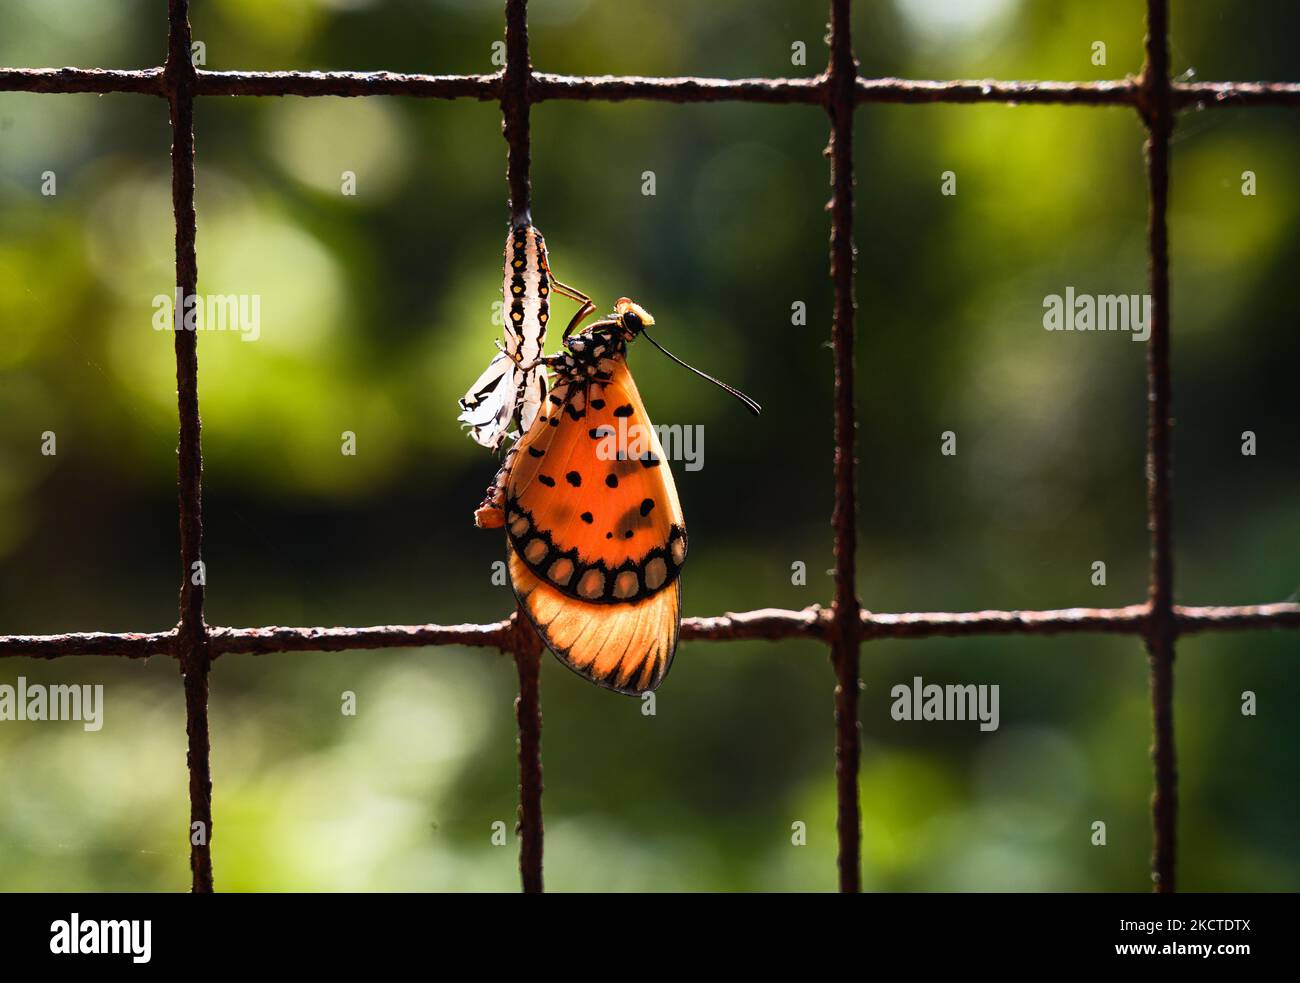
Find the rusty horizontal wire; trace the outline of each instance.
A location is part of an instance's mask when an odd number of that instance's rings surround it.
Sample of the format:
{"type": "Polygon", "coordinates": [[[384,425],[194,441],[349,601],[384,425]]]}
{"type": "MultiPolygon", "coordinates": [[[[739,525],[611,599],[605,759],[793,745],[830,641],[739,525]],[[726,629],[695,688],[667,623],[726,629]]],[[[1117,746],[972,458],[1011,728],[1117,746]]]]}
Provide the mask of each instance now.
{"type": "Polygon", "coordinates": [[[100,93],[123,92],[165,96],[164,69],[160,67],[138,70],[87,69],[67,67],[63,68],[0,68],[0,91],[17,91],[41,93],[100,93]]]}
{"type": "Polygon", "coordinates": [[[1175,606],[1174,611],[1176,629],[1179,635],[1214,631],[1260,629],[1289,629],[1300,628],[1300,605],[1289,601],[1269,604],[1240,606],[1207,606],[1197,607],[1175,606]]]}
{"type": "Polygon", "coordinates": [[[449,645],[500,648],[508,644],[510,621],[488,624],[435,625],[311,628],[273,626],[260,628],[209,628],[209,644],[213,657],[227,653],[260,654],[313,651],[340,651],[361,649],[412,648],[449,645]]]}
{"type": "Polygon", "coordinates": [[[1096,105],[1134,105],[1139,93],[1137,82],[1131,79],[1088,82],[970,80],[932,81],[881,78],[858,80],[856,89],[857,103],[923,103],[1042,103],[1096,105]]]}
{"type": "MultiPolygon", "coordinates": [[[[886,614],[863,612],[863,639],[940,637],[992,635],[1048,635],[1074,633],[1144,634],[1148,627],[1150,604],[1136,604],[1117,608],[1076,608],[1053,610],[993,610],[953,613],[933,612],[886,614]]],[[[1239,606],[1174,606],[1173,613],[1175,632],[1180,635],[1232,630],[1300,629],[1300,603],[1280,602],[1271,604],[1239,606]]]]}
{"type": "Polygon", "coordinates": [[[1078,608],[1055,610],[994,610],[954,613],[916,613],[886,614],[862,613],[862,631],[865,639],[1018,634],[1105,633],[1141,633],[1148,613],[1147,604],[1137,604],[1125,607],[1106,609],[1078,608]]]}
{"type": "Polygon", "coordinates": [[[223,72],[199,71],[195,95],[204,96],[367,96],[388,95],[443,99],[469,98],[488,100],[499,98],[500,76],[496,74],[482,75],[428,75],[386,72],[299,72],[287,71],[265,72],[223,72]]]}
{"type": "MultiPolygon", "coordinates": [[[[404,96],[441,99],[471,98],[483,101],[499,99],[502,74],[432,75],[414,73],[331,71],[197,71],[194,96],[404,96]]],[[[533,72],[528,83],[528,100],[621,101],[635,99],[681,103],[736,101],[775,104],[823,104],[828,83],[825,74],[807,78],[755,78],[580,76],[533,72]]],[[[914,80],[894,78],[857,79],[857,103],[906,103],[1112,105],[1136,105],[1142,96],[1136,79],[1075,82],[994,80],[914,80]]],[[[128,70],[69,68],[0,68],[0,90],[51,93],[135,93],[166,97],[162,67],[128,70]]],[[[1300,82],[1221,82],[1174,83],[1170,88],[1176,108],[1232,106],[1300,107],[1300,82]]]]}
{"type": "Polygon", "coordinates": [[[806,637],[825,640],[829,630],[831,611],[814,605],[802,610],[767,608],[738,613],[727,613],[721,616],[683,618],[681,628],[681,641],[693,641],[777,640],[795,637],[806,637]]]}
{"type": "Polygon", "coordinates": [[[775,104],[800,103],[820,104],[825,98],[826,76],[806,78],[754,78],[732,79],[694,77],[573,76],[534,72],[529,89],[530,101],[537,102],[556,99],[618,101],[637,99],[684,103],[735,101],[775,104]]]}
{"type": "MultiPolygon", "coordinates": [[[[489,648],[509,648],[510,619],[492,623],[451,625],[385,625],[365,627],[209,627],[209,646],[213,655],[434,647],[450,645],[489,648]]],[[[993,635],[1048,635],[1070,633],[1142,634],[1146,630],[1147,604],[1112,608],[1075,608],[1051,610],[990,610],[962,612],[861,613],[862,640],[993,635]]],[[[768,608],[714,616],[684,618],[681,629],[682,642],[752,641],[806,638],[823,641],[828,638],[831,610],[815,605],[799,610],[768,608]]],[[[111,633],[101,632],[0,636],[0,657],[51,658],[67,656],[113,656],[131,658],[174,655],[176,631],[148,633],[111,633]]],[[[1227,606],[1176,606],[1173,613],[1179,635],[1220,631],[1300,629],[1300,603],[1281,602],[1259,605],[1227,606]]]]}
{"type": "Polygon", "coordinates": [[[75,632],[46,635],[25,635],[19,634],[0,636],[0,658],[19,657],[50,659],[67,656],[110,656],[130,658],[149,658],[155,656],[173,656],[177,631],[143,633],[75,632]]]}
{"type": "Polygon", "coordinates": [[[1200,83],[1176,83],[1171,86],[1172,100],[1175,108],[1211,108],[1219,106],[1300,107],[1300,83],[1282,82],[1204,82],[1200,83]]]}

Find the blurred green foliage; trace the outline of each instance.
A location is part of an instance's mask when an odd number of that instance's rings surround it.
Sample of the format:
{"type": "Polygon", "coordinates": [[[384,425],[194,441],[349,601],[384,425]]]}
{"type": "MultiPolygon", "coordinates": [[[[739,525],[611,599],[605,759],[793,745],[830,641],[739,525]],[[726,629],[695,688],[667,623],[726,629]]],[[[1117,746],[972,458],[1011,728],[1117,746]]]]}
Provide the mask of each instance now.
{"type": "MultiPolygon", "coordinates": [[[[201,101],[196,109],[200,291],[261,295],[262,337],[199,336],[210,624],[411,624],[500,618],[513,602],[489,577],[503,544],[468,521],[495,463],[458,430],[454,402],[490,354],[506,211],[499,109],[491,103],[272,98],[201,101]],[[357,433],[357,456],[339,454],[341,431],[357,433]],[[339,194],[342,171],[357,173],[357,196],[339,194]]],[[[1043,332],[1041,298],[1067,287],[1104,294],[1145,290],[1143,128],[1126,109],[880,106],[857,114],[862,598],[875,611],[1120,605],[1145,594],[1144,348],[1125,337],[1043,332]],[[958,457],[939,455],[941,431],[958,433],[958,457]],[[958,195],[938,194],[945,170],[957,173],[958,195]],[[1096,559],[1108,563],[1107,586],[1089,583],[1096,559]]],[[[684,592],[687,615],[829,601],[831,456],[826,118],[816,107],[545,104],[532,113],[534,218],[547,235],[557,275],[608,304],[627,293],[655,312],[665,344],[754,394],[766,407],[759,422],[650,351],[631,357],[655,422],[705,425],[705,470],[676,473],[694,544],[684,592]],[[791,584],[793,562],[808,564],[808,586],[791,584]],[[643,171],[656,172],[657,195],[641,195],[643,171]]],[[[169,135],[165,105],[142,96],[0,94],[0,632],[164,629],[176,618],[175,383],[171,337],[151,329],[153,295],[172,291],[169,135]],[[57,457],[39,453],[45,430],[57,432],[57,457]],[[57,174],[57,196],[40,195],[45,170],[57,174]]],[[[877,642],[863,648],[864,885],[905,890],[1142,890],[1148,886],[1149,721],[1143,652],[1135,638],[1078,637],[877,642]],[[1001,684],[1002,729],[891,721],[889,688],[912,679],[1001,684]],[[1108,823],[1108,846],[1088,844],[1096,819],[1108,823]]],[[[515,848],[490,845],[493,822],[515,822],[514,667],[489,652],[441,650],[222,658],[212,675],[216,882],[223,889],[509,890],[517,885],[515,848]],[[358,716],[339,714],[342,692],[358,694],[358,716]]],[[[683,645],[652,718],[637,703],[586,685],[547,658],[543,673],[547,885],[553,889],[832,889],[836,880],[830,666],[820,645],[683,645]],[[791,846],[791,823],[807,823],[807,846],[791,846]]],[[[1183,114],[1173,148],[1172,244],[1176,430],[1177,597],[1183,603],[1242,603],[1292,598],[1298,582],[1296,339],[1291,277],[1300,257],[1300,134],[1293,112],[1248,109],[1183,114]],[[1258,174],[1258,196],[1240,195],[1243,170],[1258,174]],[[1246,429],[1258,433],[1258,456],[1239,453],[1246,429]]],[[[173,664],[5,660],[0,678],[106,684],[106,727],[93,734],[73,724],[0,724],[0,884],[6,889],[179,889],[187,884],[183,701],[173,664]]],[[[1200,636],[1180,643],[1177,694],[1183,887],[1293,891],[1300,883],[1295,634],[1200,636]],[[1259,716],[1240,715],[1245,689],[1259,694],[1259,716]]],[[[1140,5],[1122,0],[875,0],[855,4],[856,49],[866,75],[1091,79],[1137,72],[1143,32],[1140,5]],[[1107,43],[1108,65],[1091,64],[1095,40],[1107,43]]],[[[534,0],[530,20],[537,69],[585,74],[813,75],[824,63],[825,5],[803,0],[534,0]]],[[[209,67],[489,72],[502,10],[488,0],[203,0],[193,14],[209,67]]],[[[0,64],[143,67],[162,61],[166,19],[146,0],[9,0],[0,16],[0,64]]],[[[1209,79],[1300,78],[1295,4],[1204,0],[1174,5],[1174,70],[1209,79]]]]}

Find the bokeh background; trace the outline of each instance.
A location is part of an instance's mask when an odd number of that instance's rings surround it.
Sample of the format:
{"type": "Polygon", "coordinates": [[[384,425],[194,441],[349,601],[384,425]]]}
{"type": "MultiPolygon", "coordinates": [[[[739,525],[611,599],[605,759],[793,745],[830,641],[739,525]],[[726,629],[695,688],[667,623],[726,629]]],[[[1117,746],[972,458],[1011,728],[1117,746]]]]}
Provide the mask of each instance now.
{"type": "MultiPolygon", "coordinates": [[[[269,98],[201,101],[196,110],[199,290],[261,295],[261,339],[200,335],[209,623],[320,625],[496,620],[511,609],[509,589],[490,582],[503,542],[469,523],[495,462],[459,431],[454,402],[490,355],[507,211],[499,109],[489,102],[269,98]],[[341,431],[357,433],[357,456],[340,454],[341,431]],[[357,173],[357,196],[340,195],[342,171],[357,173]]],[[[1122,335],[1047,334],[1040,325],[1045,294],[1145,290],[1143,128],[1125,108],[864,106],[857,115],[862,599],[879,611],[1120,605],[1145,596],[1143,346],[1122,335]],[[938,453],[943,430],[959,434],[956,458],[938,453]],[[942,171],[957,172],[958,195],[939,195],[942,171]],[[1107,562],[1107,585],[1091,584],[1093,561],[1107,562]]],[[[547,235],[556,274],[608,305],[628,293],[656,314],[664,344],[755,395],[766,407],[760,421],[646,348],[631,359],[655,422],[704,425],[705,469],[675,472],[692,534],[686,614],[829,602],[831,481],[827,120],[816,106],[545,104],[532,113],[534,218],[547,235]]],[[[167,107],[148,96],[0,94],[0,633],[164,629],[173,624],[178,580],[173,339],[152,329],[152,297],[173,287],[167,107]],[[40,195],[43,171],[57,173],[57,196],[40,195]],[[57,432],[57,456],[40,455],[45,430],[57,432]]],[[[871,890],[1148,890],[1150,773],[1145,657],[1133,637],[872,642],[862,654],[864,881],[871,890]],[[912,679],[1001,685],[1001,728],[893,722],[889,688],[912,679]],[[1089,844],[1093,821],[1107,822],[1107,846],[1089,844]]],[[[491,845],[492,823],[515,819],[514,665],[493,652],[450,649],[223,657],[212,670],[215,863],[222,890],[516,890],[517,847],[491,845]],[[358,694],[358,716],[340,714],[342,692],[358,694]]],[[[683,644],[653,716],[544,659],[546,882],[550,889],[830,890],[835,886],[832,672],[821,645],[788,643],[683,644]],[[807,824],[807,846],[791,845],[793,822],[807,824]]],[[[1300,259],[1300,117],[1278,109],[1183,114],[1172,151],[1177,597],[1182,604],[1292,600],[1300,583],[1294,271],[1300,259]],[[1240,454],[1242,430],[1258,434],[1258,456],[1240,454]],[[1258,196],[1240,194],[1242,171],[1257,173],[1258,196]]],[[[98,734],[71,723],[0,723],[0,888],[178,890],[188,885],[183,698],[172,662],[4,660],[0,678],[105,684],[106,724],[98,734]]],[[[1187,638],[1178,647],[1176,716],[1181,787],[1181,885],[1190,890],[1293,890],[1300,886],[1297,635],[1261,633],[1187,638]],[[1258,693],[1258,716],[1240,714],[1242,691],[1258,693]]],[[[856,49],[866,75],[1086,79],[1121,77],[1140,68],[1143,5],[1132,0],[861,0],[855,13],[856,49]],[[1092,65],[1092,42],[1107,43],[1107,65],[1092,65]]],[[[813,75],[825,65],[825,5],[811,0],[534,0],[530,20],[537,69],[585,74],[813,75]]],[[[490,72],[503,17],[496,0],[198,0],[192,21],[210,67],[490,72]]],[[[146,0],[6,0],[0,13],[0,65],[147,67],[163,60],[166,17],[146,0]]],[[[1285,1],[1175,3],[1173,65],[1188,78],[1300,80],[1300,9],[1285,1]]]]}

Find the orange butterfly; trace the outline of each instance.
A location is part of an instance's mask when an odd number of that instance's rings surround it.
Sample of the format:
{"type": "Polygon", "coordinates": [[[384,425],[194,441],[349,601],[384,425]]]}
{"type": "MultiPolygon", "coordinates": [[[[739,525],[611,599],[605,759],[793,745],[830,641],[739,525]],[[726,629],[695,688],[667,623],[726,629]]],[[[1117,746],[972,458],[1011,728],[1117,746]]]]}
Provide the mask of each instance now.
{"type": "MultiPolygon", "coordinates": [[[[565,339],[566,352],[541,360],[556,373],[555,383],[540,414],[508,454],[487,499],[475,514],[476,524],[484,528],[505,526],[510,576],[518,601],[549,648],[570,668],[599,685],[633,696],[658,687],[668,672],[677,645],[681,615],[680,573],[687,554],[687,532],[670,468],[626,362],[627,343],[656,323],[650,314],[627,298],[620,298],[612,315],[565,339]]],[[[759,405],[720,381],[691,369],[737,396],[757,415],[759,405]]]]}

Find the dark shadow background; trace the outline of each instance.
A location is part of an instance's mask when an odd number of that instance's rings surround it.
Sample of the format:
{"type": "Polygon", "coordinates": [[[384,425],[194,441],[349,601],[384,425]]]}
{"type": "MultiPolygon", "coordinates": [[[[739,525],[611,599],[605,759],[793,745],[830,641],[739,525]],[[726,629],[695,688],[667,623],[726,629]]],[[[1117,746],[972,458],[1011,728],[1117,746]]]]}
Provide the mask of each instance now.
{"type": "MultiPolygon", "coordinates": [[[[261,295],[261,339],[200,335],[209,623],[217,625],[439,623],[502,618],[513,599],[489,580],[503,543],[469,523],[495,462],[458,430],[455,402],[490,354],[507,210],[499,107],[470,101],[206,98],[196,106],[199,290],[261,295]],[[341,431],[357,433],[357,456],[340,454],[341,431]],[[357,196],[340,195],[342,171],[357,173],[357,196]]],[[[1144,347],[1121,334],[1050,334],[1040,327],[1045,294],[1145,291],[1143,131],[1134,112],[1116,107],[863,107],[857,115],[861,594],[878,611],[1125,605],[1145,596],[1144,347]],[[958,433],[957,457],[939,455],[942,431],[958,433]],[[957,196],[939,195],[943,171],[957,173],[957,196]],[[1107,586],[1090,584],[1093,561],[1107,563],[1107,586]]],[[[705,469],[675,472],[692,536],[685,614],[829,602],[831,458],[826,116],[818,107],[544,103],[532,113],[534,210],[558,275],[608,305],[625,293],[655,312],[664,344],[755,395],[766,407],[759,421],[646,348],[631,360],[655,423],[704,425],[705,469]]],[[[171,336],[151,329],[153,296],[173,289],[167,107],[144,96],[0,94],[0,633],[167,629],[176,619],[175,379],[171,336]],[[45,170],[57,174],[57,196],[39,194],[45,170]],[[57,456],[40,455],[45,430],[57,433],[57,456]]],[[[1145,658],[1136,638],[1074,637],[873,642],[862,654],[864,885],[871,890],[1146,890],[1151,763],[1145,658]],[[1001,728],[893,722],[889,688],[913,678],[1001,685],[1001,728]],[[1107,846],[1089,844],[1094,821],[1107,823],[1107,846]]],[[[212,673],[216,878],[220,889],[512,890],[518,885],[516,845],[492,846],[492,824],[515,819],[514,666],[493,652],[442,650],[223,657],[212,673]],[[357,693],[358,716],[340,715],[342,692],[357,693]]],[[[544,661],[546,881],[551,889],[829,890],[835,886],[832,673],[821,645],[683,644],[653,715],[544,661]]],[[[1173,146],[1172,213],[1177,579],[1180,604],[1292,600],[1300,583],[1294,282],[1300,118],[1278,109],[1184,113],[1173,146]],[[1257,173],[1258,196],[1240,194],[1242,171],[1257,173]],[[1257,433],[1258,455],[1241,455],[1241,431],[1257,433]]],[[[184,705],[172,663],[5,660],[0,678],[105,684],[106,727],[93,735],[74,723],[0,723],[0,884],[6,889],[178,890],[187,884],[184,705]]],[[[1296,636],[1266,633],[1196,637],[1180,642],[1177,679],[1181,885],[1190,890],[1293,890],[1299,887],[1296,636]],[[1240,714],[1242,691],[1258,694],[1258,716],[1240,714]]],[[[855,44],[865,75],[1084,79],[1121,77],[1141,67],[1141,5],[1127,2],[859,1],[855,44]],[[1107,43],[1107,66],[1091,64],[1093,41],[1107,43]]],[[[583,74],[813,75],[825,65],[825,5],[793,0],[626,2],[535,0],[529,15],[536,68],[583,74]]],[[[200,0],[193,21],[210,69],[329,69],[488,72],[503,18],[496,0],[200,0]]],[[[8,0],[0,14],[0,64],[146,67],[163,61],[166,18],[143,0],[8,0]]],[[[1300,79],[1295,5],[1205,0],[1174,5],[1174,70],[1205,79],[1300,79]]]]}

